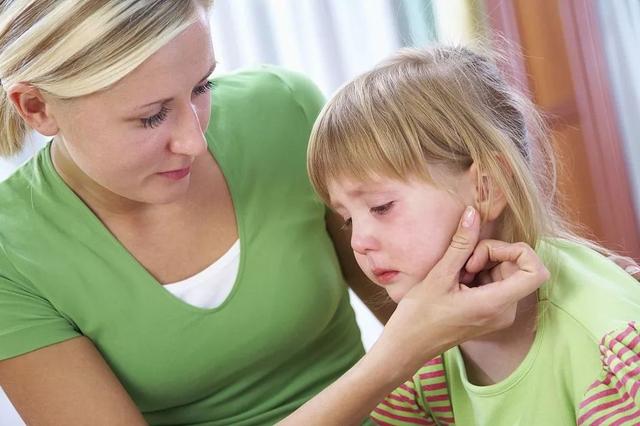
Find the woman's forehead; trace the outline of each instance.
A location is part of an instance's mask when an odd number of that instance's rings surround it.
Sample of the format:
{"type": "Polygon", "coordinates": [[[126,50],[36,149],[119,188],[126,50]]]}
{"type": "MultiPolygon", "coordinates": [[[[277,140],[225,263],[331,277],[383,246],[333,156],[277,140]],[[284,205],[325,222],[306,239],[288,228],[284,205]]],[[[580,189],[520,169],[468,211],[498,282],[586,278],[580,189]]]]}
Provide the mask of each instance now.
{"type": "Polygon", "coordinates": [[[105,90],[92,94],[102,102],[116,102],[131,112],[141,111],[157,103],[163,103],[177,95],[191,90],[198,84],[210,76],[216,63],[208,26],[199,25],[195,23],[167,44],[161,48],[130,73],[105,90]]]}

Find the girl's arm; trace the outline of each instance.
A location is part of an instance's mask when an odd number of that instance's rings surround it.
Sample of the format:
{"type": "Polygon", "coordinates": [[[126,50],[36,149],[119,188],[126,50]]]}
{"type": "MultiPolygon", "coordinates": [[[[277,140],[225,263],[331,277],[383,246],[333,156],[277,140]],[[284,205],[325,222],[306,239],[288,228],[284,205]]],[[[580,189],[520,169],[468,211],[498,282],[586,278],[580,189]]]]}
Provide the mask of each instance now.
{"type": "Polygon", "coordinates": [[[72,339],[5,360],[0,362],[0,384],[27,425],[53,426],[62,425],[129,425],[134,426],[147,424],[132,400],[90,340],[85,337],[77,337],[72,339]]]}
{"type": "Polygon", "coordinates": [[[380,338],[368,353],[343,376],[283,421],[282,425],[341,425],[359,424],[386,395],[407,379],[425,363],[444,351],[468,339],[506,327],[513,323],[518,301],[536,290],[549,277],[549,273],[531,248],[522,243],[508,244],[494,241],[483,245],[485,253],[478,253],[475,258],[488,262],[509,264],[509,275],[498,281],[470,289],[458,281],[460,273],[478,243],[479,223],[476,211],[468,207],[448,249],[423,282],[413,287],[401,301],[386,325],[380,338]]]}

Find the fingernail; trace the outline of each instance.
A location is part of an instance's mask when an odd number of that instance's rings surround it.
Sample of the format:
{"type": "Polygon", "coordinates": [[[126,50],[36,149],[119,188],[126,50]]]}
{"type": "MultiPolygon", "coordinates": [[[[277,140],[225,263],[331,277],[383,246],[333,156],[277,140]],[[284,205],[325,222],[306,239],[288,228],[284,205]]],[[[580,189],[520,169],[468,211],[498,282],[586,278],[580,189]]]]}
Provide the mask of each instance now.
{"type": "Polygon", "coordinates": [[[467,206],[463,215],[462,226],[464,228],[469,228],[473,225],[475,217],[475,209],[471,206],[467,206]]]}

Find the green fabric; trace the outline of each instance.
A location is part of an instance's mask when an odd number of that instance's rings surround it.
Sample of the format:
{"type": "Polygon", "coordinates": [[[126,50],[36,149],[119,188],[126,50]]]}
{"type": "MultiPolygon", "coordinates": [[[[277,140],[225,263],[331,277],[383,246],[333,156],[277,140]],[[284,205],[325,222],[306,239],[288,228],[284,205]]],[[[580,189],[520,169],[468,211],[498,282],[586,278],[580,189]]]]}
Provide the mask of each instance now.
{"type": "Polygon", "coordinates": [[[315,86],[299,75],[273,67],[263,67],[218,78],[213,94],[212,121],[206,134],[210,149],[226,177],[236,212],[241,248],[240,271],[229,298],[215,310],[191,306],[172,296],[138,263],[66,185],[52,167],[49,145],[0,186],[0,360],[12,357],[80,335],[91,338],[152,425],[272,425],[332,382],[363,355],[360,336],[335,254],[325,228],[323,206],[314,198],[305,170],[306,143],[313,122],[324,100],[315,86]]]}
{"type": "Polygon", "coordinates": [[[599,343],[606,333],[624,329],[629,323],[640,319],[640,284],[611,262],[591,250],[570,243],[554,242],[545,244],[537,251],[557,265],[557,275],[555,280],[544,285],[539,294],[539,325],[533,345],[520,367],[504,380],[492,386],[475,386],[468,382],[460,350],[455,348],[445,353],[444,363],[456,425],[529,426],[576,425],[580,403],[584,400],[589,387],[594,381],[604,378],[606,369],[601,358],[599,343]]]}

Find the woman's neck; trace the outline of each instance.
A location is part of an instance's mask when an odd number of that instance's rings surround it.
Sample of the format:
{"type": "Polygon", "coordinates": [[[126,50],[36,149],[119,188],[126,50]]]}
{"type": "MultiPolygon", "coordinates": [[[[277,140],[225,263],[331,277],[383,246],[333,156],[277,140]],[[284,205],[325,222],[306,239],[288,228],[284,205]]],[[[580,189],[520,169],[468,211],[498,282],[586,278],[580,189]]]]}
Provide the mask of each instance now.
{"type": "Polygon", "coordinates": [[[537,294],[533,293],[520,301],[518,305],[515,321],[510,327],[480,338],[465,342],[459,345],[464,361],[468,379],[473,384],[483,386],[495,384],[505,379],[518,368],[531,349],[535,337],[537,320],[537,294]]]}

